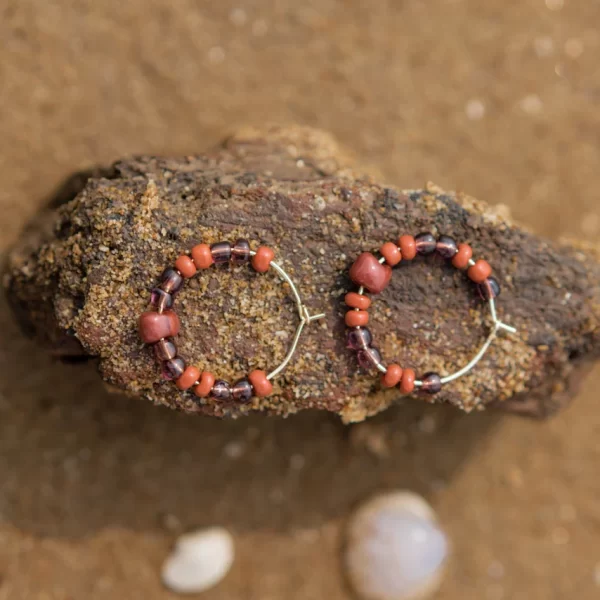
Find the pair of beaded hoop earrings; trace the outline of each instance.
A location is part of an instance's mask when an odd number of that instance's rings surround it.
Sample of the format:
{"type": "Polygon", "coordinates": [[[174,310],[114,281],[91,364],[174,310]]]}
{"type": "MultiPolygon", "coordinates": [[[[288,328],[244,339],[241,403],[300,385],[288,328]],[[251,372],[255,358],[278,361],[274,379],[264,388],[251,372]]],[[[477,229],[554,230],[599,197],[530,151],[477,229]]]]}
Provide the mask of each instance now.
{"type": "MultiPolygon", "coordinates": [[[[242,404],[250,402],[252,397],[265,397],[271,394],[273,387],[271,381],[285,369],[296,351],[304,327],[313,321],[324,318],[325,314],[310,315],[294,282],[281,266],[274,261],[274,251],[263,245],[253,252],[247,240],[239,239],[233,245],[228,242],[219,242],[211,245],[201,244],[194,246],[189,254],[180,255],[173,266],[163,272],[158,286],[152,289],[150,299],[153,310],[142,313],[139,322],[139,333],[143,342],[152,346],[157,360],[161,365],[163,377],[174,381],[179,390],[191,390],[200,399],[209,397],[222,401],[232,401],[242,404]],[[185,362],[178,354],[173,337],[179,333],[180,322],[173,308],[175,294],[183,287],[185,279],[194,277],[198,271],[210,268],[214,264],[240,264],[249,262],[258,273],[265,273],[272,267],[283,281],[289,285],[297,306],[299,321],[291,346],[281,364],[269,373],[258,369],[231,385],[226,381],[185,362]]],[[[381,372],[381,385],[388,388],[397,386],[403,394],[411,394],[416,388],[431,395],[439,392],[444,384],[455,380],[469,372],[483,357],[500,330],[516,334],[516,330],[498,319],[495,301],[500,292],[500,285],[491,275],[492,269],[485,260],[473,260],[473,250],[468,244],[458,244],[451,237],[443,235],[437,239],[430,233],[422,233],[416,236],[402,235],[397,244],[390,242],[384,243],[379,250],[380,258],[369,252],[363,252],[350,268],[349,275],[352,281],[358,285],[358,291],[346,293],[345,302],[349,309],[345,316],[345,322],[348,328],[348,347],[356,351],[359,364],[366,369],[375,369],[381,372]],[[458,269],[467,271],[468,276],[476,285],[482,299],[488,302],[493,326],[484,344],[472,360],[460,370],[444,377],[430,371],[417,380],[414,369],[401,367],[395,363],[385,365],[378,349],[372,345],[372,335],[368,328],[370,299],[365,292],[375,295],[381,293],[391,281],[392,267],[402,262],[413,260],[417,255],[426,256],[436,253],[449,261],[458,269]]]]}

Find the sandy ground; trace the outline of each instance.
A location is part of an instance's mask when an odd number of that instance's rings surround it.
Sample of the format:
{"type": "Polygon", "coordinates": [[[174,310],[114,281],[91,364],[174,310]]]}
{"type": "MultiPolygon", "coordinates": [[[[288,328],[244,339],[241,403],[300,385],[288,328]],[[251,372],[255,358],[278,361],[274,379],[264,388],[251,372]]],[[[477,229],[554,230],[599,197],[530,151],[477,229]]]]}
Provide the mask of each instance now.
{"type": "MultiPolygon", "coordinates": [[[[509,206],[516,217],[538,233],[554,237],[597,237],[600,230],[599,187],[600,3],[569,0],[291,1],[93,0],[5,0],[0,5],[0,244],[4,252],[68,173],[132,153],[189,154],[214,143],[240,125],[276,121],[312,125],[329,130],[352,151],[365,169],[380,170],[386,181],[404,188],[419,187],[427,180],[509,206]]],[[[439,600],[586,600],[600,597],[600,481],[598,477],[600,418],[597,403],[600,372],[597,368],[570,409],[550,422],[540,423],[488,413],[467,416],[410,402],[351,429],[322,414],[306,414],[280,422],[257,417],[239,423],[188,418],[105,392],[91,365],[61,365],[21,337],[2,299],[0,319],[0,600],[165,599],[173,597],[160,586],[159,566],[178,532],[198,525],[223,524],[235,533],[239,557],[228,579],[203,597],[209,600],[350,599],[340,568],[341,529],[351,509],[362,499],[382,489],[406,487],[423,493],[435,506],[455,548],[439,600]]]]}

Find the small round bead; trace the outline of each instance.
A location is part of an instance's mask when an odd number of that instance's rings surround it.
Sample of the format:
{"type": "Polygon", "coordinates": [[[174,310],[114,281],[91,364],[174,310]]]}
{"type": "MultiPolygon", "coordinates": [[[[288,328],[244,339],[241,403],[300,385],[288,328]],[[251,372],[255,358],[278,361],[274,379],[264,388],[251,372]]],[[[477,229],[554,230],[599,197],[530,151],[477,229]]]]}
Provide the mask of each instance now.
{"type": "Polygon", "coordinates": [[[474,266],[469,267],[468,271],[468,275],[470,279],[476,283],[482,283],[492,274],[492,269],[488,262],[484,260],[477,260],[474,266]]]}
{"type": "Polygon", "coordinates": [[[149,344],[157,342],[163,338],[176,336],[179,332],[180,328],[180,322],[175,312],[169,310],[162,313],[151,311],[144,312],[140,317],[139,322],[139,333],[142,341],[149,344]]]}
{"type": "Polygon", "coordinates": [[[231,393],[234,400],[240,403],[245,403],[249,401],[252,397],[253,393],[253,389],[251,384],[249,380],[245,379],[241,379],[234,384],[231,389],[231,393]]]}
{"type": "Polygon", "coordinates": [[[417,253],[417,248],[415,238],[411,235],[403,235],[399,238],[398,243],[403,260],[412,260],[416,257],[417,253]]]}
{"type": "Polygon", "coordinates": [[[153,347],[156,358],[160,361],[165,361],[175,357],[177,354],[177,350],[176,346],[172,340],[168,339],[162,339],[155,343],[153,347]]]}
{"type": "Polygon", "coordinates": [[[214,262],[209,244],[200,244],[193,247],[191,251],[192,258],[195,264],[198,269],[205,269],[210,267],[214,262]]]}
{"type": "Polygon", "coordinates": [[[265,246],[261,246],[256,250],[256,254],[252,258],[252,265],[255,270],[260,273],[265,273],[269,268],[271,262],[275,256],[273,250],[270,248],[265,246]]]}
{"type": "Polygon", "coordinates": [[[186,367],[185,362],[181,357],[175,357],[163,362],[162,367],[162,373],[164,378],[170,380],[176,379],[180,377],[184,372],[186,367]]]}
{"type": "Polygon", "coordinates": [[[361,310],[365,310],[369,308],[372,302],[370,298],[366,296],[353,292],[348,292],[345,297],[345,304],[352,308],[357,308],[361,310]]]}
{"type": "Polygon", "coordinates": [[[232,249],[232,257],[234,263],[239,263],[248,262],[250,258],[250,247],[249,242],[245,239],[238,239],[235,243],[232,249]]]}
{"type": "Polygon", "coordinates": [[[211,253],[213,259],[216,264],[223,264],[229,262],[231,258],[232,254],[232,248],[230,242],[218,242],[210,246],[211,253]]]}
{"type": "Polygon", "coordinates": [[[445,235],[441,235],[437,242],[436,249],[438,254],[442,257],[446,259],[450,259],[454,257],[458,251],[457,243],[453,238],[445,235]]]}
{"type": "Polygon", "coordinates": [[[382,245],[380,249],[380,254],[385,258],[387,265],[394,266],[401,261],[402,257],[400,250],[396,245],[391,242],[387,242],[382,245]]]}
{"type": "Polygon", "coordinates": [[[403,370],[398,364],[390,364],[387,368],[386,373],[381,375],[381,382],[384,387],[391,388],[397,385],[401,381],[403,370]]]}
{"type": "Polygon", "coordinates": [[[369,329],[365,327],[359,327],[361,328],[349,330],[347,338],[348,344],[348,348],[358,350],[366,348],[370,346],[372,342],[372,335],[369,329]]]}
{"type": "Polygon", "coordinates": [[[194,392],[196,396],[201,397],[207,397],[210,393],[215,383],[215,377],[212,373],[208,372],[202,372],[198,380],[199,384],[194,388],[194,392]]]}
{"type": "Polygon", "coordinates": [[[473,255],[473,251],[471,247],[467,244],[462,243],[458,245],[458,251],[452,259],[452,263],[456,268],[461,269],[466,269],[468,265],[469,261],[473,255]]]}
{"type": "Polygon", "coordinates": [[[176,385],[181,390],[186,390],[192,387],[198,379],[200,375],[200,371],[196,367],[192,366],[188,366],[183,373],[177,380],[176,385]]]}
{"type": "Polygon", "coordinates": [[[227,400],[231,399],[231,388],[228,382],[221,380],[216,380],[213,386],[210,394],[213,398],[221,400],[227,400]]]}
{"type": "Polygon", "coordinates": [[[416,376],[414,370],[410,368],[407,368],[403,370],[402,378],[399,387],[401,392],[405,394],[409,394],[413,392],[415,388],[415,382],[416,376]]]}
{"type": "Polygon", "coordinates": [[[415,238],[417,253],[421,255],[429,255],[435,252],[437,244],[435,237],[429,232],[419,233],[415,238]]]}
{"type": "Polygon", "coordinates": [[[440,375],[434,372],[429,372],[424,375],[422,379],[422,385],[420,389],[424,392],[430,394],[435,394],[442,390],[442,384],[440,375]]]}
{"type": "Polygon", "coordinates": [[[172,295],[159,288],[153,288],[151,292],[151,296],[150,301],[151,305],[161,312],[172,307],[173,303],[173,299],[172,295]]]}
{"type": "Polygon", "coordinates": [[[350,310],[346,312],[345,318],[345,322],[347,326],[352,327],[357,327],[367,325],[369,321],[369,317],[368,312],[361,310],[350,310]]]}
{"type": "Polygon", "coordinates": [[[483,283],[478,284],[477,288],[480,295],[483,300],[489,300],[495,298],[499,296],[501,291],[500,285],[496,279],[492,277],[488,277],[483,283]]]}
{"type": "Polygon", "coordinates": [[[183,285],[183,278],[178,271],[172,268],[168,268],[161,274],[161,281],[159,285],[159,288],[168,293],[173,294],[177,293],[181,289],[183,285]]]}
{"type": "Polygon", "coordinates": [[[272,393],[273,389],[272,383],[267,379],[267,375],[265,371],[261,370],[254,370],[249,374],[248,378],[251,384],[254,389],[254,394],[260,398],[268,396],[272,393]]]}
{"type": "Polygon", "coordinates": [[[377,366],[382,364],[382,360],[381,355],[378,349],[374,347],[367,347],[369,348],[364,348],[358,351],[357,356],[358,361],[360,366],[364,369],[368,369],[377,368],[377,366]]]}
{"type": "Polygon", "coordinates": [[[181,274],[185,278],[191,278],[196,274],[197,270],[193,260],[189,256],[185,255],[180,255],[175,263],[175,267],[181,274]]]}

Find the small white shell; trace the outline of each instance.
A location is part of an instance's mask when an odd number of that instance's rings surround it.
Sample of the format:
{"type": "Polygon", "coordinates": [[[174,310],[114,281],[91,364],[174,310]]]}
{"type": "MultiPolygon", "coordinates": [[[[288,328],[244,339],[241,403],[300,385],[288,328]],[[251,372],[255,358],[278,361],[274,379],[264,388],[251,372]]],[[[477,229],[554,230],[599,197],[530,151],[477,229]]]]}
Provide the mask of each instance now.
{"type": "Polygon", "coordinates": [[[439,527],[434,512],[424,499],[414,493],[402,491],[387,494],[374,498],[359,508],[349,524],[345,557],[348,578],[356,593],[365,600],[421,600],[428,597],[438,589],[442,579],[443,569],[449,550],[446,537],[439,527]]]}
{"type": "Polygon", "coordinates": [[[234,558],[234,542],[230,533],[226,529],[215,527],[186,534],[178,538],[174,549],[163,565],[162,572],[162,582],[172,591],[182,593],[196,593],[209,589],[221,581],[226,575],[232,566],[234,558]]]}

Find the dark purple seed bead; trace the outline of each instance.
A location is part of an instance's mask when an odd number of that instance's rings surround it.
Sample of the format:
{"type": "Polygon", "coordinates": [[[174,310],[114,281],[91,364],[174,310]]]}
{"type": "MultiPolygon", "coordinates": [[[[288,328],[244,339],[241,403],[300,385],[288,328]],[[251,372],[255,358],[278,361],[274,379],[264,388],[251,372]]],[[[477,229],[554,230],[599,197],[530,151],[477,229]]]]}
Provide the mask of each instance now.
{"type": "Polygon", "coordinates": [[[159,284],[159,288],[164,291],[170,294],[175,294],[182,288],[184,280],[177,270],[173,268],[168,268],[161,274],[161,283],[159,284]]]}
{"type": "Polygon", "coordinates": [[[232,249],[232,255],[234,263],[239,263],[248,262],[250,255],[250,246],[248,241],[244,239],[238,239],[235,243],[232,249]]]}
{"type": "Polygon", "coordinates": [[[231,390],[229,383],[223,380],[217,380],[214,385],[211,391],[211,396],[216,399],[223,400],[230,400],[232,395],[231,390]]]}
{"type": "Polygon", "coordinates": [[[362,368],[367,370],[370,369],[375,368],[379,365],[382,364],[381,355],[378,349],[373,347],[367,347],[369,348],[364,348],[358,351],[357,356],[359,364],[362,368]]]}
{"type": "Polygon", "coordinates": [[[423,376],[422,381],[421,391],[430,394],[435,394],[441,391],[442,387],[441,377],[437,373],[433,372],[429,372],[423,376]]]}
{"type": "Polygon", "coordinates": [[[151,292],[151,297],[150,301],[151,305],[161,312],[172,307],[173,303],[173,299],[172,295],[159,288],[153,288],[151,292]]]}
{"type": "Polygon", "coordinates": [[[253,388],[250,382],[246,379],[241,379],[234,384],[231,390],[231,393],[234,400],[241,403],[246,403],[252,398],[253,394],[253,388]]]}
{"type": "Polygon", "coordinates": [[[351,329],[348,333],[347,339],[348,343],[348,348],[352,349],[357,350],[363,349],[369,347],[372,341],[372,335],[369,329],[365,327],[358,327],[360,328],[351,329]]]}
{"type": "Polygon", "coordinates": [[[437,246],[437,242],[435,238],[432,234],[428,232],[424,232],[417,235],[415,238],[417,253],[421,255],[429,255],[435,252],[437,246]]]}
{"type": "Polygon", "coordinates": [[[230,242],[218,242],[210,246],[211,252],[213,259],[216,264],[221,264],[229,262],[231,258],[232,254],[232,248],[230,242]]]}
{"type": "Polygon", "coordinates": [[[166,361],[170,359],[175,358],[177,354],[177,349],[174,343],[171,339],[167,338],[168,339],[163,339],[154,344],[154,350],[156,358],[160,361],[166,361]]]}
{"type": "Polygon", "coordinates": [[[498,297],[501,291],[500,285],[496,279],[490,276],[486,281],[476,286],[482,299],[487,300],[498,297]]]}
{"type": "Polygon", "coordinates": [[[180,357],[174,357],[174,358],[164,361],[162,367],[162,371],[163,377],[169,380],[177,379],[182,375],[186,368],[185,361],[180,357]]]}
{"type": "Polygon", "coordinates": [[[453,238],[445,235],[443,235],[438,239],[436,247],[437,253],[445,259],[449,259],[453,258],[458,251],[457,243],[453,238]]]}

